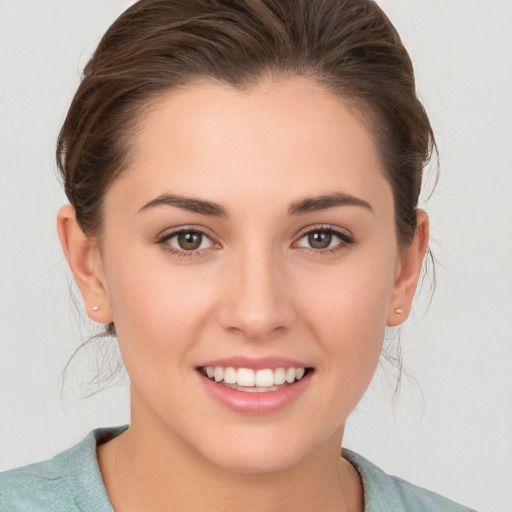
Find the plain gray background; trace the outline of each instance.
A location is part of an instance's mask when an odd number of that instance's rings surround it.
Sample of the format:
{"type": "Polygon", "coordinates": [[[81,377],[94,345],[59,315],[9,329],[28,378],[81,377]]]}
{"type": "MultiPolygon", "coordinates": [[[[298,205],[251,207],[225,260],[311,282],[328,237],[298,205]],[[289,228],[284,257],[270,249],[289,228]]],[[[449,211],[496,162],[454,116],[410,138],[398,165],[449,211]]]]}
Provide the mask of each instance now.
{"type": "MultiPolygon", "coordinates": [[[[512,512],[512,71],[512,2],[508,0],[381,0],[381,5],[396,25],[412,57],[416,69],[419,93],[431,118],[440,146],[441,178],[433,197],[423,205],[431,216],[434,253],[438,259],[438,288],[427,312],[427,292],[401,334],[406,367],[414,379],[404,378],[399,403],[393,411],[394,374],[380,371],[348,425],[344,444],[368,457],[384,469],[482,511],[512,512]]],[[[73,350],[96,328],[81,318],[70,298],[70,275],[60,249],[55,228],[55,213],[65,199],[56,179],[53,155],[56,137],[85,62],[109,23],[130,3],[124,0],[0,0],[0,470],[46,458],[80,440],[91,428],[126,423],[128,419],[127,385],[121,385],[82,401],[79,386],[96,375],[90,361],[78,358],[62,394],[62,371],[73,350]]]]}

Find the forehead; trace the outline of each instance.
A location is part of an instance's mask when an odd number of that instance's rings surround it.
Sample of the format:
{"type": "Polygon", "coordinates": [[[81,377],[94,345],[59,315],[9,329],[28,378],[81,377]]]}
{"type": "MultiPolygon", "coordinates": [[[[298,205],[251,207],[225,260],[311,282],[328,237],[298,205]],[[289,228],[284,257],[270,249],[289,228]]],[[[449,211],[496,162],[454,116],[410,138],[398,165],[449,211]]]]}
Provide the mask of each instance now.
{"type": "Polygon", "coordinates": [[[377,201],[391,198],[391,192],[383,174],[378,154],[371,134],[359,114],[346,102],[308,78],[270,79],[242,91],[218,82],[207,82],[193,85],[168,93],[153,104],[140,123],[131,150],[130,166],[113,188],[132,189],[132,195],[139,195],[141,204],[158,194],[169,192],[186,195],[204,196],[221,203],[244,200],[250,202],[258,197],[267,201],[292,201],[305,195],[321,194],[336,190],[377,201]]]}

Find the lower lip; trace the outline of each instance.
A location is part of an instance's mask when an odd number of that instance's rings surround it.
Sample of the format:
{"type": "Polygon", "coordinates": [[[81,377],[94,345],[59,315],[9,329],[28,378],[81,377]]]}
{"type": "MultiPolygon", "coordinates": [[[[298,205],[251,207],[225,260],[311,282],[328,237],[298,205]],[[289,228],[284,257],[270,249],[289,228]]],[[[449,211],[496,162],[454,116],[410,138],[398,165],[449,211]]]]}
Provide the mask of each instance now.
{"type": "Polygon", "coordinates": [[[200,378],[208,393],[216,400],[229,409],[239,413],[254,414],[267,414],[277,411],[286,407],[299,398],[301,394],[305,391],[310,382],[313,372],[309,372],[306,376],[292,384],[275,391],[261,392],[246,392],[232,389],[212,381],[208,378],[199,373],[200,378]]]}

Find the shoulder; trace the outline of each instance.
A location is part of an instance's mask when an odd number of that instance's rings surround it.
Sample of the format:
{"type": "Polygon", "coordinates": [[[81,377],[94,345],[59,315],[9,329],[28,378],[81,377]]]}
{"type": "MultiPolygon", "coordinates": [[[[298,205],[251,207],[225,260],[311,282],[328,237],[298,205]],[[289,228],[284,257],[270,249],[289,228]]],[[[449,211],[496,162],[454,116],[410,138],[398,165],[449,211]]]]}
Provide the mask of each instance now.
{"type": "Polygon", "coordinates": [[[80,511],[111,512],[112,508],[102,481],[96,456],[96,443],[103,437],[118,434],[120,429],[99,429],[92,432],[78,444],[49,460],[25,466],[0,473],[0,512],[17,512],[64,511],[69,512],[80,511]]]}
{"type": "Polygon", "coordinates": [[[58,509],[73,511],[77,510],[74,504],[71,490],[68,481],[68,450],[47,461],[32,464],[0,473],[0,512],[10,512],[33,511],[58,509]]]}
{"type": "Polygon", "coordinates": [[[65,463],[62,457],[57,457],[52,460],[26,466],[0,473],[0,512],[6,512],[50,509],[54,503],[60,506],[67,506],[71,511],[75,508],[70,506],[70,495],[66,480],[65,463]]]}
{"type": "Polygon", "coordinates": [[[420,512],[476,512],[474,510],[458,504],[436,493],[417,486],[397,477],[391,476],[363,457],[344,448],[342,454],[359,472],[363,481],[365,497],[365,512],[407,512],[411,511],[420,512]]]}

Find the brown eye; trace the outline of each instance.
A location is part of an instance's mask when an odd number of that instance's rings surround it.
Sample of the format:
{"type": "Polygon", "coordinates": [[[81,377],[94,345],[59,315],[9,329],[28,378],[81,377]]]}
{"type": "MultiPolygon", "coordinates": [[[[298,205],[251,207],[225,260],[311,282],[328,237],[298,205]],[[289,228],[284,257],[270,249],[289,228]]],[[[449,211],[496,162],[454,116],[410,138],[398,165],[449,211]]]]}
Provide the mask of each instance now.
{"type": "Polygon", "coordinates": [[[307,235],[308,243],[311,248],[316,249],[324,249],[328,248],[331,244],[332,240],[332,234],[328,232],[320,231],[316,231],[318,232],[313,232],[307,235]]]}
{"type": "Polygon", "coordinates": [[[317,228],[304,233],[293,245],[296,247],[318,251],[332,252],[348,246],[353,243],[353,238],[348,234],[332,228],[317,228]]]}
{"type": "Polygon", "coordinates": [[[200,248],[202,243],[203,237],[202,233],[194,232],[181,232],[177,237],[177,242],[179,246],[182,250],[189,251],[196,250],[200,248]]]}
{"type": "Polygon", "coordinates": [[[159,242],[172,251],[181,254],[199,252],[205,249],[213,248],[216,244],[212,241],[210,237],[201,231],[184,229],[164,236],[159,242]]]}

